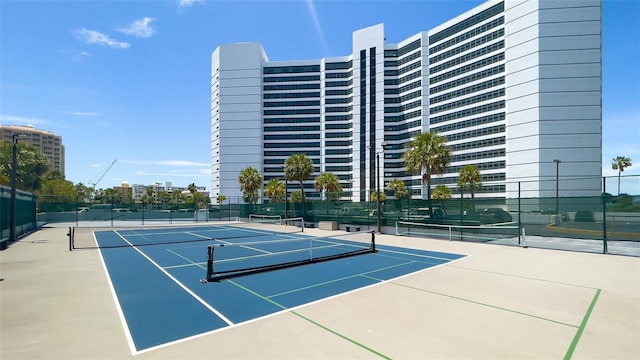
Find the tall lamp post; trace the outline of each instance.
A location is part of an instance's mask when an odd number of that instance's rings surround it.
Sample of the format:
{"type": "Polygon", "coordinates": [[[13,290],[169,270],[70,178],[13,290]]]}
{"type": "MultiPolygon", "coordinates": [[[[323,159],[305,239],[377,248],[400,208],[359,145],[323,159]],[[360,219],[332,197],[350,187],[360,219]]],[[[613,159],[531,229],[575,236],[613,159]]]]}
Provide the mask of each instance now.
{"type": "Polygon", "coordinates": [[[284,165],[282,166],[283,170],[283,175],[285,182],[285,193],[284,197],[285,205],[284,207],[285,211],[285,219],[289,218],[288,217],[288,179],[287,179],[285,166],[284,165]]]}
{"type": "Polygon", "coordinates": [[[288,181],[285,175],[285,199],[284,197],[285,205],[284,207],[285,211],[285,219],[289,218],[288,217],[288,181]]]}
{"type": "Polygon", "coordinates": [[[10,185],[11,189],[10,200],[10,204],[11,208],[10,213],[10,222],[9,229],[10,227],[9,241],[10,243],[15,242],[16,238],[16,188],[17,166],[17,145],[20,134],[14,133],[12,136],[12,141],[13,145],[12,152],[12,159],[11,176],[10,185]]]}
{"type": "Polygon", "coordinates": [[[555,195],[556,199],[555,212],[557,216],[559,213],[559,165],[562,161],[558,159],[553,160],[556,165],[556,184],[555,195]]]}
{"type": "MultiPolygon", "coordinates": [[[[381,201],[380,182],[380,178],[379,173],[380,169],[379,156],[380,152],[376,152],[376,187],[377,195],[376,199],[377,207],[377,233],[381,235],[381,201]]],[[[384,149],[388,143],[384,142],[381,144],[382,148],[382,152],[384,152],[384,149]]]]}

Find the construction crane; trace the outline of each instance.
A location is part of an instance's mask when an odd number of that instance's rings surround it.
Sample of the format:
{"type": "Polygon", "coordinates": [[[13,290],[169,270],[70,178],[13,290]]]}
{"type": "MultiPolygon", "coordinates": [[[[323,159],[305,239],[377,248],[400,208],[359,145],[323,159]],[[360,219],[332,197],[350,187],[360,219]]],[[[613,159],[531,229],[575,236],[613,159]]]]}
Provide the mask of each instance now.
{"type": "Polygon", "coordinates": [[[95,187],[102,179],[113,166],[116,162],[117,160],[116,158],[102,174],[98,179],[98,180],[94,182],[92,181],[88,181],[88,184],[90,184],[92,188],[96,189],[95,188],[95,187]]]}

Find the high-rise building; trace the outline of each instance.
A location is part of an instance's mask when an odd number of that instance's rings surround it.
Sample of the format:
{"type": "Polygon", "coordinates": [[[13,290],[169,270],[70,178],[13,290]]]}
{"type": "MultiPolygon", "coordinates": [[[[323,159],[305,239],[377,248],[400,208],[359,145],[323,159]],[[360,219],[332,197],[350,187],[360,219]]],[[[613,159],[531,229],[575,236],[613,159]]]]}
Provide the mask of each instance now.
{"type": "MultiPolygon", "coordinates": [[[[212,146],[212,196],[241,197],[237,177],[241,169],[251,165],[264,174],[266,182],[273,178],[283,179],[283,163],[293,153],[305,153],[314,163],[315,173],[332,172],[338,176],[344,189],[362,192],[359,200],[366,200],[366,192],[376,187],[376,157],[380,157],[381,189],[393,178],[401,179],[410,187],[414,198],[424,198],[427,193],[418,174],[406,173],[402,155],[407,144],[419,133],[430,131],[446,136],[446,143],[452,150],[451,164],[445,174],[433,178],[433,183],[455,187],[460,169],[467,164],[475,164],[481,172],[483,186],[476,196],[508,198],[518,196],[541,197],[553,190],[555,182],[543,180],[557,177],[560,162],[562,177],[593,177],[592,181],[584,181],[563,187],[559,196],[586,196],[600,193],[602,133],[601,96],[602,0],[562,1],[534,0],[490,0],[442,24],[395,43],[387,43],[383,24],[355,31],[352,36],[353,51],[351,55],[302,61],[270,61],[260,43],[221,44],[212,54],[211,106],[212,146]]],[[[311,178],[304,188],[313,189],[311,178]]]]}
{"type": "Polygon", "coordinates": [[[0,125],[0,139],[4,142],[13,142],[13,134],[19,134],[18,142],[30,145],[45,154],[48,160],[50,167],[50,171],[59,171],[61,175],[65,176],[65,148],[62,142],[62,137],[46,130],[37,129],[30,125],[25,126],[13,125],[0,125]]]}

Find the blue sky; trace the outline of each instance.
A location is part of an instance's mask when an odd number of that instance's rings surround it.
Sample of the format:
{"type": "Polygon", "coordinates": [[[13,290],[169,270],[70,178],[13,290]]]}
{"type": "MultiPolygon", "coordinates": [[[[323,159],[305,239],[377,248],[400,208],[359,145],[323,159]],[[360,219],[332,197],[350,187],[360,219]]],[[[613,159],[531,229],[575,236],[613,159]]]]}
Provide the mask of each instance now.
{"type": "MultiPolygon", "coordinates": [[[[171,181],[177,187],[193,183],[210,188],[210,55],[219,44],[250,41],[261,42],[270,60],[318,59],[327,56],[342,56],[351,54],[351,34],[355,30],[384,22],[387,41],[394,43],[431,28],[482,3],[478,0],[444,0],[406,1],[400,0],[344,1],[333,0],[243,1],[156,0],[152,1],[0,1],[0,123],[4,125],[31,125],[61,135],[66,149],[66,178],[74,183],[96,181],[113,161],[117,161],[96,187],[119,186],[123,180],[137,185],[171,181]]],[[[603,0],[603,176],[616,176],[609,163],[617,155],[629,156],[635,165],[623,173],[640,175],[640,5],[640,0],[603,0]]]]}

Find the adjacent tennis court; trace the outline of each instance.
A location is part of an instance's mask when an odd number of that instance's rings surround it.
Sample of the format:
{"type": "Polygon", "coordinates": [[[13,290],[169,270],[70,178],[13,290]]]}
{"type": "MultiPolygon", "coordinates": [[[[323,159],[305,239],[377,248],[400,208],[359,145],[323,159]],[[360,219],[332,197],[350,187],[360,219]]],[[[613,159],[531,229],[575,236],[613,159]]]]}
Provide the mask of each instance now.
{"type": "Polygon", "coordinates": [[[303,232],[304,226],[298,221],[278,220],[277,224],[269,223],[236,224],[177,227],[118,228],[94,232],[95,239],[90,239],[88,229],[73,229],[70,247],[75,250],[99,247],[132,353],[132,355],[174,342],[231,327],[314,302],[381,283],[386,281],[462,258],[465,255],[375,245],[375,236],[370,232],[332,234],[328,236],[312,236],[303,232]]]}

